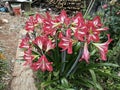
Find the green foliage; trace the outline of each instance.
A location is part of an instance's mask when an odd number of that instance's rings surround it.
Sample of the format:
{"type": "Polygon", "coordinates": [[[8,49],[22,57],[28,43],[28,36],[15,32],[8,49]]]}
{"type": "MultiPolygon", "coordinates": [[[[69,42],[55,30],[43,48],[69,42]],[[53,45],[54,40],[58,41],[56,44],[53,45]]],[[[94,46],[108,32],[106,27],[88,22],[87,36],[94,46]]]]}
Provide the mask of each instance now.
{"type": "Polygon", "coordinates": [[[5,60],[1,60],[0,58],[0,90],[3,90],[5,86],[4,82],[2,81],[4,76],[7,72],[7,62],[5,60]]]}
{"type": "MultiPolygon", "coordinates": [[[[79,61],[79,64],[77,66],[78,69],[73,72],[69,77],[62,77],[60,74],[60,72],[54,72],[56,71],[50,72],[51,73],[45,72],[43,73],[39,71],[38,73],[37,71],[37,76],[38,80],[40,80],[37,84],[37,85],[39,88],[39,90],[78,90],[82,89],[84,90],[86,89],[103,90],[106,88],[108,88],[107,86],[111,86],[110,85],[113,87],[109,87],[112,88],[111,90],[115,88],[117,88],[110,84],[113,83],[117,83],[113,81],[116,80],[119,82],[120,78],[120,76],[119,78],[115,72],[114,74],[112,68],[119,68],[119,65],[111,63],[94,63],[86,64],[85,62],[81,62],[81,64],[79,61]],[[109,83],[111,79],[111,81],[113,82],[109,83]],[[48,74],[49,76],[47,76],[48,74]]],[[[115,84],[116,85],[118,86],[120,84],[117,84],[119,83],[115,84]]]]}
{"type": "Polygon", "coordinates": [[[120,12],[119,9],[120,11],[120,2],[116,3],[113,7],[112,5],[110,9],[112,10],[108,13],[110,13],[109,22],[106,23],[109,25],[109,30],[110,28],[109,33],[110,33],[112,38],[113,38],[113,42],[112,45],[113,47],[117,45],[120,46],[120,21],[119,17],[120,19],[120,14],[117,13],[120,12]],[[119,43],[118,44],[118,42],[119,42],[119,43]]]}
{"type": "MultiPolygon", "coordinates": [[[[8,64],[6,60],[5,61],[5,57],[3,53],[2,54],[2,50],[0,50],[0,90],[4,90],[5,86],[5,82],[4,84],[3,78],[5,75],[6,73],[7,75],[8,65],[8,64]]],[[[0,49],[1,49],[1,48],[0,47],[0,49]]]]}
{"type": "MultiPolygon", "coordinates": [[[[53,60],[55,61],[53,65],[55,68],[53,72],[45,72],[43,73],[39,71],[36,73],[37,77],[37,81],[38,80],[36,84],[39,88],[39,90],[120,90],[120,76],[118,75],[120,70],[120,28],[120,15],[117,15],[117,13],[120,8],[120,7],[116,5],[112,6],[108,5],[109,7],[105,10],[101,9],[96,15],[100,15],[104,24],[108,25],[109,27],[109,31],[106,32],[110,33],[113,40],[113,41],[110,45],[108,56],[108,60],[106,62],[98,60],[100,59],[98,58],[97,60],[98,55],[94,55],[96,52],[96,48],[95,50],[93,46],[92,48],[94,49],[91,54],[91,58],[92,57],[89,64],[83,61],[78,63],[77,58],[78,55],[79,57],[79,53],[77,53],[77,52],[82,45],[83,44],[79,43],[76,46],[75,44],[73,51],[75,52],[71,55],[68,55],[66,60],[65,61],[64,57],[66,54],[66,52],[62,53],[58,52],[60,50],[55,50],[51,52],[54,56],[50,56],[48,55],[49,60],[53,61],[53,60]],[[62,63],[62,64],[59,63],[63,62],[62,63]],[[57,66],[56,68],[55,65],[57,66]],[[107,21],[104,21],[105,20],[107,21]],[[71,62],[68,62],[69,61],[71,62]]],[[[88,14],[87,12],[85,17],[91,19],[91,17],[86,15],[88,14]]],[[[101,37],[104,39],[105,38],[106,40],[105,36],[101,37]]],[[[58,47],[57,49],[59,49],[58,47]]]]}
{"type": "MultiPolygon", "coordinates": [[[[110,45],[108,56],[108,62],[113,63],[120,65],[120,60],[119,62],[120,56],[120,18],[119,20],[120,16],[120,12],[118,15],[118,13],[120,9],[120,1],[117,1],[115,4],[109,7],[107,7],[109,8],[105,11],[107,15],[106,18],[108,19],[106,23],[109,27],[109,29],[108,33],[112,34],[111,35],[112,40],[113,39],[112,43],[110,45]]],[[[120,70],[119,66],[118,68],[114,68],[109,67],[107,68],[106,69],[108,74],[109,72],[108,77],[110,74],[110,77],[108,78],[102,77],[104,81],[105,80],[107,82],[105,86],[104,86],[106,90],[119,90],[120,88],[120,80],[119,78],[120,76],[118,76],[120,70]]]]}

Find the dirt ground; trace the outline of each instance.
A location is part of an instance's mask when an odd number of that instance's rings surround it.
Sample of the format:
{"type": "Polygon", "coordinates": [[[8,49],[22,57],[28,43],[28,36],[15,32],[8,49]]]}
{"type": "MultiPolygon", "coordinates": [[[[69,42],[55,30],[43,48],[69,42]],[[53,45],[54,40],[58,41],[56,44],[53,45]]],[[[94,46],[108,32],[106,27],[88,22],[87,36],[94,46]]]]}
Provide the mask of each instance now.
{"type": "MultiPolygon", "coordinates": [[[[15,56],[18,56],[18,46],[19,42],[18,41],[20,40],[21,36],[20,37],[20,32],[23,31],[25,24],[26,20],[27,22],[28,17],[22,16],[12,16],[8,13],[0,12],[0,19],[1,20],[2,19],[6,19],[7,21],[7,23],[2,23],[0,20],[0,44],[0,50],[2,50],[4,55],[5,55],[6,59],[8,62],[9,67],[9,71],[7,75],[5,76],[4,81],[7,86],[5,90],[23,90],[24,87],[24,90],[36,90],[36,88],[34,84],[33,74],[29,67],[22,67],[24,66],[20,63],[22,62],[17,62],[17,59],[19,59],[15,56]]],[[[38,12],[38,9],[36,8],[32,10],[38,12]]],[[[41,13],[44,14],[46,13],[41,9],[41,13]]],[[[52,15],[55,15],[53,14],[55,13],[51,12],[52,15]]]]}
{"type": "Polygon", "coordinates": [[[23,29],[25,24],[26,18],[21,16],[12,16],[8,13],[0,12],[0,19],[4,19],[8,20],[8,23],[1,23],[0,21],[0,49],[3,51],[7,61],[8,61],[9,65],[9,72],[5,79],[6,80],[6,84],[8,84],[8,89],[9,87],[9,85],[12,79],[12,75],[11,75],[13,68],[14,63],[16,58],[16,52],[18,44],[19,34],[20,30],[23,29]]]}

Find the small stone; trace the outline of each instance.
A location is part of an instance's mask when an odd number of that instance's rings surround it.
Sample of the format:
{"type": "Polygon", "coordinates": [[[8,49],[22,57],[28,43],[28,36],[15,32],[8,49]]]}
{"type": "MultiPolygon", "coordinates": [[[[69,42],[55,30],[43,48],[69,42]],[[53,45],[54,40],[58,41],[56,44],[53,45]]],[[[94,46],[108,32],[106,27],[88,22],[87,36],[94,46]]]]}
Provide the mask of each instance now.
{"type": "Polygon", "coordinates": [[[8,20],[6,19],[2,19],[3,24],[4,23],[8,23],[8,20]]]}
{"type": "Polygon", "coordinates": [[[3,28],[1,27],[0,27],[1,30],[3,28]]]}

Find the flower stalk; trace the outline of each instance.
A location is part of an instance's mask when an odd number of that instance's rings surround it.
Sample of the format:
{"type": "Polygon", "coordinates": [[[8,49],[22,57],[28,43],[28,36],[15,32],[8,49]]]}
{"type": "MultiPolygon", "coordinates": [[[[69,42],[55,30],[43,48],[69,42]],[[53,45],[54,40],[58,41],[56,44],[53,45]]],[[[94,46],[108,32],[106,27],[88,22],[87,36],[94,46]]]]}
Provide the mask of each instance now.
{"type": "Polygon", "coordinates": [[[66,55],[66,49],[64,52],[63,50],[61,54],[62,58],[61,69],[61,76],[63,72],[64,72],[65,68],[66,55]]]}
{"type": "Polygon", "coordinates": [[[67,78],[75,68],[77,65],[79,61],[82,56],[83,51],[83,47],[82,49],[81,47],[77,58],[72,66],[69,70],[67,74],[66,75],[67,78]]]}
{"type": "Polygon", "coordinates": [[[91,0],[87,9],[84,15],[85,18],[90,12],[95,2],[95,0],[91,0]]]}

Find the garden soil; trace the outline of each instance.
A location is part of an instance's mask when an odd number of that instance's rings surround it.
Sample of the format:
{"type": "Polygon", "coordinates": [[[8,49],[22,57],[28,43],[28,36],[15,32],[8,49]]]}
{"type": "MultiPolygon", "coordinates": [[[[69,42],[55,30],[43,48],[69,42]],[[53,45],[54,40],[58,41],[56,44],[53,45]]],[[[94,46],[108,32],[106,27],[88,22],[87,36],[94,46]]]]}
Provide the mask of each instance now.
{"type": "Polygon", "coordinates": [[[5,56],[9,66],[9,71],[6,75],[4,79],[4,83],[5,82],[7,86],[6,90],[36,90],[36,88],[34,84],[32,83],[34,83],[32,70],[27,66],[23,66],[23,63],[25,62],[17,61],[16,51],[18,54],[18,45],[20,38],[20,31],[21,33],[23,29],[24,31],[25,20],[26,22],[27,18],[22,16],[12,16],[8,13],[0,12],[0,48],[3,52],[5,56]],[[2,18],[3,19],[7,20],[5,22],[1,22],[2,18]],[[32,89],[29,88],[33,87],[32,88],[32,89]]]}

